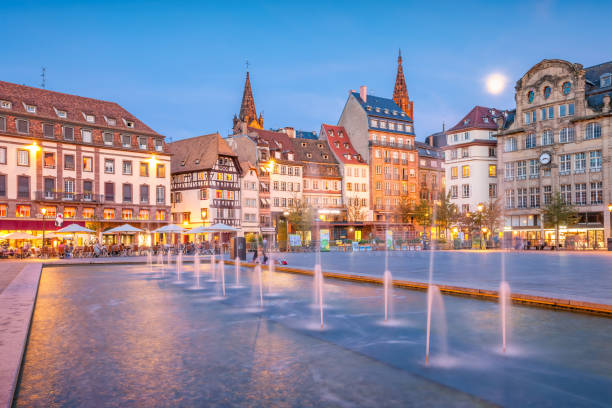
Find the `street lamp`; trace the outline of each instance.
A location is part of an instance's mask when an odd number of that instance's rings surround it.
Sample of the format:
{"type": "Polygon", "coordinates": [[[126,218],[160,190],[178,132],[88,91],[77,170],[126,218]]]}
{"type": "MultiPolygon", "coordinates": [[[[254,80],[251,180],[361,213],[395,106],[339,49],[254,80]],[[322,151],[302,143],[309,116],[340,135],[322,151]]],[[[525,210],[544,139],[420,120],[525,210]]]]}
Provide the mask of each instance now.
{"type": "Polygon", "coordinates": [[[45,216],[47,212],[47,210],[44,206],[42,209],[41,207],[42,221],[43,221],[42,226],[43,230],[42,237],[42,244],[41,253],[44,252],[45,244],[45,216]]]}
{"type": "Polygon", "coordinates": [[[478,204],[477,208],[478,212],[482,212],[484,209],[484,208],[483,204],[478,204]]]}

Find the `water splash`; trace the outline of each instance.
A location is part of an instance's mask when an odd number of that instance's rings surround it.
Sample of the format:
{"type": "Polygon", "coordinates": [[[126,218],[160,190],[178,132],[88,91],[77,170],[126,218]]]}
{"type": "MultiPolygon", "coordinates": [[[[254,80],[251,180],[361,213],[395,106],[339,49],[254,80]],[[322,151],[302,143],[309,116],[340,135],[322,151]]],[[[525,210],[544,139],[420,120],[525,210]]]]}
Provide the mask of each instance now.
{"type": "MultiPolygon", "coordinates": [[[[438,288],[433,286],[434,258],[434,252],[433,240],[430,238],[429,271],[428,281],[427,304],[427,315],[426,338],[426,350],[425,363],[428,364],[429,362],[430,347],[431,329],[433,298],[435,292],[440,293],[438,288]]],[[[432,210],[433,214],[433,226],[436,222],[436,210],[435,205],[432,210]]]]}
{"type": "Polygon", "coordinates": [[[156,262],[158,267],[163,267],[163,255],[161,250],[158,250],[157,257],[157,262],[156,262]]]}
{"type": "Polygon", "coordinates": [[[500,315],[501,319],[502,335],[502,352],[506,353],[507,344],[508,322],[508,318],[510,313],[511,297],[511,291],[508,282],[502,281],[500,285],[499,293],[500,315]]]}
{"type": "Polygon", "coordinates": [[[196,288],[199,289],[201,288],[200,283],[200,258],[198,253],[196,252],[194,256],[194,271],[196,279],[196,288]]]}
{"type": "Polygon", "coordinates": [[[320,317],[320,327],[323,328],[324,326],[323,300],[323,276],[321,266],[320,264],[316,264],[314,268],[314,304],[319,307],[320,317]]]}
{"type": "Polygon", "coordinates": [[[219,266],[219,270],[221,278],[221,280],[222,296],[225,297],[226,295],[225,275],[225,264],[223,260],[221,259],[218,264],[219,266]]]}
{"type": "Polygon", "coordinates": [[[390,304],[392,300],[392,292],[393,286],[392,275],[389,270],[385,270],[383,279],[384,285],[384,309],[385,321],[388,321],[389,315],[390,304]]]}
{"type": "Polygon", "coordinates": [[[240,265],[241,261],[239,257],[236,257],[235,260],[235,282],[236,286],[240,286],[240,265]]]}
{"type": "Polygon", "coordinates": [[[211,274],[210,281],[215,282],[216,280],[216,258],[214,254],[212,254],[210,260],[210,268],[211,274]]]}
{"type": "Polygon", "coordinates": [[[181,281],[182,263],[182,252],[180,251],[179,250],[176,261],[176,265],[177,281],[181,281]]]}
{"type": "Polygon", "coordinates": [[[255,266],[255,271],[258,278],[259,294],[259,299],[260,307],[263,308],[263,289],[262,276],[262,272],[261,265],[259,264],[255,266]]]}
{"type": "Polygon", "coordinates": [[[428,315],[427,326],[426,349],[426,357],[425,361],[427,365],[430,359],[430,347],[432,315],[435,306],[436,318],[436,333],[438,337],[439,351],[441,360],[447,360],[448,354],[447,329],[444,303],[442,295],[439,289],[436,285],[430,285],[428,289],[428,315]]]}

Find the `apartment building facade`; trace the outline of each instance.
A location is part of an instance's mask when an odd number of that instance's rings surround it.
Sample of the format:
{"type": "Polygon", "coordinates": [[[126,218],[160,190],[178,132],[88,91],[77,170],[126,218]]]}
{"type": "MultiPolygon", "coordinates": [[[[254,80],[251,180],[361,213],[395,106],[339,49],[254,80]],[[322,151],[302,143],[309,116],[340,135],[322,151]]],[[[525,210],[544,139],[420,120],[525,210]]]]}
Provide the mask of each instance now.
{"type": "Polygon", "coordinates": [[[555,230],[543,223],[541,209],[550,203],[554,194],[559,193],[566,202],[574,206],[579,215],[578,223],[561,227],[559,239],[568,248],[604,248],[606,238],[610,237],[610,214],[609,205],[612,201],[611,167],[612,97],[612,61],[586,68],[577,63],[555,59],[542,61],[534,66],[518,80],[515,89],[516,110],[498,123],[499,164],[505,205],[504,238],[509,244],[519,238],[523,240],[555,242],[555,230]]]}
{"type": "Polygon", "coordinates": [[[168,222],[170,187],[170,157],[167,152],[163,136],[154,131],[116,103],[77,96],[0,81],[0,230],[4,232],[25,231],[38,235],[43,228],[55,229],[54,223],[47,221],[62,213],[65,222],[94,225],[101,231],[128,222],[145,230],[153,230],[168,222]],[[41,217],[44,211],[47,222],[41,217]]]}

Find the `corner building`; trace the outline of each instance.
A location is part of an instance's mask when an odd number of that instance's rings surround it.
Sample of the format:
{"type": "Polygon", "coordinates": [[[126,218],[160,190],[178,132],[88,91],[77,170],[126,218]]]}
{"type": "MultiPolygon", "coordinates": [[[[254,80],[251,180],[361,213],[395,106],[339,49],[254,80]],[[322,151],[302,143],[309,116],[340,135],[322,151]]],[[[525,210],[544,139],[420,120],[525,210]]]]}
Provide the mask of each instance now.
{"type": "Polygon", "coordinates": [[[545,228],[540,210],[551,201],[553,194],[559,192],[564,200],[575,207],[579,215],[578,223],[561,229],[559,238],[564,246],[571,249],[590,249],[603,248],[606,238],[610,237],[610,215],[609,206],[612,202],[611,178],[612,86],[612,61],[586,68],[577,63],[554,59],[542,61],[531,68],[516,84],[516,110],[499,121],[498,144],[500,175],[505,206],[505,239],[507,244],[518,237],[527,240],[544,240],[551,244],[555,239],[555,230],[545,228]]]}
{"type": "Polygon", "coordinates": [[[0,81],[0,232],[26,231],[39,236],[43,228],[42,210],[46,212],[46,230],[56,229],[51,219],[63,213],[65,224],[93,222],[100,223],[102,231],[126,222],[149,231],[168,223],[170,180],[170,157],[166,151],[164,136],[157,133],[116,103],[67,94],[0,81]]]}

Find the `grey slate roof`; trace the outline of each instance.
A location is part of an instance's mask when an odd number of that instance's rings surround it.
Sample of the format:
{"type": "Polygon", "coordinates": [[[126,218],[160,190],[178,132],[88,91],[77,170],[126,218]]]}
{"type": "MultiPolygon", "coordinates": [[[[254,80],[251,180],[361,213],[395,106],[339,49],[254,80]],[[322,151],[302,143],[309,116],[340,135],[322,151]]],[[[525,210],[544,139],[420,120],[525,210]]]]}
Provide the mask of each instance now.
{"type": "MultiPolygon", "coordinates": [[[[359,92],[352,92],[352,96],[358,101],[366,114],[369,118],[382,119],[386,119],[406,125],[413,125],[412,119],[391,99],[371,95],[367,95],[365,103],[361,98],[359,92]]],[[[372,127],[370,121],[368,121],[369,128],[382,131],[400,134],[407,134],[414,135],[414,132],[400,131],[396,129],[392,130],[387,128],[380,128],[372,127]]]]}

